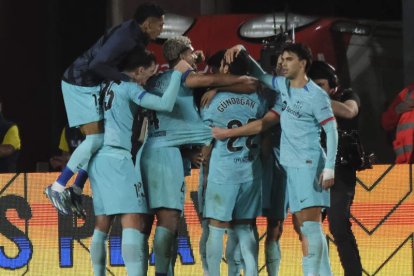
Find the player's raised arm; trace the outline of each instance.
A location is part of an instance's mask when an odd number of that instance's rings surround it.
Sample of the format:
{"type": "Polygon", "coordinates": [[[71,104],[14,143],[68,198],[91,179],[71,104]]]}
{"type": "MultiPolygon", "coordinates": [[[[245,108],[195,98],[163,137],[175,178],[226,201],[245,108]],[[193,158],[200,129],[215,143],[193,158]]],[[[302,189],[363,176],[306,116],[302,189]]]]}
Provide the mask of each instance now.
{"type": "Polygon", "coordinates": [[[257,78],[267,86],[272,89],[274,89],[279,90],[275,86],[274,76],[265,72],[253,57],[249,55],[249,68],[251,75],[257,78]]]}
{"type": "Polygon", "coordinates": [[[172,112],[180,87],[182,79],[183,73],[192,67],[185,61],[181,60],[174,68],[174,72],[172,73],[170,82],[162,96],[162,97],[155,95],[147,93],[143,96],[141,100],[140,105],[146,108],[159,111],[163,111],[172,112]]]}
{"type": "Polygon", "coordinates": [[[248,54],[247,50],[243,45],[239,44],[234,46],[226,51],[224,55],[225,59],[227,63],[232,63],[237,56],[244,52],[248,55],[249,67],[249,71],[251,75],[255,77],[261,81],[267,86],[272,89],[275,89],[273,79],[274,77],[266,72],[261,67],[253,57],[248,54]]]}
{"type": "Polygon", "coordinates": [[[196,73],[194,72],[189,74],[185,81],[185,85],[190,88],[207,87],[221,87],[235,85],[253,87],[257,84],[257,79],[253,77],[245,76],[237,76],[226,74],[208,74],[196,73]]]}
{"type": "Polygon", "coordinates": [[[258,84],[255,80],[250,83],[244,83],[246,84],[241,83],[232,85],[224,86],[211,89],[204,93],[201,100],[201,107],[208,107],[209,104],[219,91],[220,92],[230,92],[243,94],[244,93],[248,94],[256,92],[258,89],[258,84]]]}

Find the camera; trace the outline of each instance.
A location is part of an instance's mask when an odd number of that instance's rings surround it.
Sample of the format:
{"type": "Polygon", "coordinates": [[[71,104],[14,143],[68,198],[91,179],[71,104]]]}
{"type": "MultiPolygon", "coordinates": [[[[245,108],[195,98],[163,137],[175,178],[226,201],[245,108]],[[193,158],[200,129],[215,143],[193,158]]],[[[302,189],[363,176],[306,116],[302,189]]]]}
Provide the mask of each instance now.
{"type": "Polygon", "coordinates": [[[360,171],[367,169],[372,169],[373,165],[375,161],[376,157],[374,153],[366,153],[360,139],[359,132],[355,130],[349,131],[342,131],[338,131],[339,137],[339,143],[337,156],[337,160],[336,164],[340,166],[349,166],[354,168],[355,170],[360,171]]]}

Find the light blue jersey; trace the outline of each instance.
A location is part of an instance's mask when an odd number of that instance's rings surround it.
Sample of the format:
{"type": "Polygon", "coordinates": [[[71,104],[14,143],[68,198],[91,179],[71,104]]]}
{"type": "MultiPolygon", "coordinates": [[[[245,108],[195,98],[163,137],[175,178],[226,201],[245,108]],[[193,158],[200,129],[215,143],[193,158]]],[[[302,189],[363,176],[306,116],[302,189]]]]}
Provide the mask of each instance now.
{"type": "Polygon", "coordinates": [[[158,110],[171,111],[178,93],[182,74],[180,72],[171,70],[169,81],[163,89],[164,94],[159,97],[146,92],[144,88],[135,82],[122,82],[118,84],[114,82],[110,82],[104,89],[104,101],[103,105],[104,113],[104,125],[105,131],[104,142],[104,146],[110,146],[124,149],[130,152],[132,144],[131,141],[133,120],[138,110],[138,105],[146,108],[158,110]]]}
{"type": "Polygon", "coordinates": [[[138,106],[142,97],[144,97],[146,93],[145,89],[138,84],[133,82],[122,82],[118,84],[111,82],[105,90],[105,95],[103,107],[104,109],[104,125],[105,129],[104,140],[104,146],[109,146],[121,148],[130,151],[132,146],[131,140],[132,134],[132,126],[134,117],[138,110],[138,106]]]}
{"type": "Polygon", "coordinates": [[[272,82],[273,89],[280,92],[279,104],[276,104],[273,110],[279,113],[282,130],[280,152],[280,161],[282,165],[292,167],[315,167],[324,162],[326,156],[320,144],[321,125],[328,121],[333,120],[334,117],[329,97],[322,89],[311,80],[302,88],[289,87],[289,81],[283,77],[273,77],[272,82]],[[281,111],[279,111],[280,101],[282,106],[281,111]]]}
{"type": "Polygon", "coordinates": [[[131,140],[133,119],[138,109],[138,104],[140,100],[146,93],[142,87],[135,83],[129,82],[122,82],[119,84],[112,82],[107,84],[104,90],[105,96],[103,105],[104,111],[104,126],[105,130],[104,139],[104,145],[91,160],[89,167],[89,173],[93,195],[93,204],[96,215],[108,215],[130,213],[148,213],[147,204],[141,181],[134,170],[134,166],[131,157],[131,140]]]}
{"type": "MultiPolygon", "coordinates": [[[[182,83],[172,112],[156,112],[156,116],[148,126],[148,137],[146,142],[148,147],[166,147],[177,146],[187,144],[209,144],[212,138],[210,128],[204,124],[199,115],[196,107],[194,103],[193,91],[182,83]]],[[[147,88],[159,96],[163,93],[171,78],[171,71],[168,71],[161,74],[150,81],[147,88]]]]}
{"type": "MultiPolygon", "coordinates": [[[[259,158],[259,140],[258,136],[252,136],[248,137],[240,137],[216,141],[211,155],[208,182],[212,181],[218,183],[227,184],[242,183],[251,181],[256,178],[261,174],[261,166],[259,158]]],[[[225,128],[232,128],[239,127],[262,117],[266,112],[266,106],[263,100],[256,94],[238,94],[227,92],[221,92],[216,95],[208,107],[202,110],[202,117],[204,122],[209,125],[225,128]]]]}
{"type": "Polygon", "coordinates": [[[131,140],[133,120],[138,110],[138,105],[149,108],[164,110],[172,110],[179,89],[182,73],[175,71],[171,78],[171,82],[162,98],[145,92],[141,86],[133,82],[122,82],[118,84],[113,82],[108,83],[104,88],[105,97],[103,105],[105,118],[104,123],[105,132],[104,137],[104,145],[91,160],[88,169],[92,187],[95,213],[97,215],[103,214],[107,215],[131,213],[147,213],[148,210],[145,192],[142,184],[140,172],[135,170],[131,156],[131,140]]]}

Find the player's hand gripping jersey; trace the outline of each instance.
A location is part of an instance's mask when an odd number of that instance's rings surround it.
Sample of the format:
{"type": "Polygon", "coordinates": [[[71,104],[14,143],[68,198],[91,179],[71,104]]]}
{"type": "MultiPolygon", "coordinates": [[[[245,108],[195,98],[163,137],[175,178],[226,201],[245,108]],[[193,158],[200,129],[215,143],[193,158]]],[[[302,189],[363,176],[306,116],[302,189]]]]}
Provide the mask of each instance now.
{"type": "Polygon", "coordinates": [[[133,120],[138,109],[138,105],[147,108],[163,110],[171,110],[178,92],[181,80],[181,73],[176,71],[172,74],[171,82],[163,96],[159,97],[146,92],[141,86],[134,82],[122,82],[118,84],[114,82],[110,82],[105,86],[103,91],[105,95],[103,106],[105,119],[104,124],[105,130],[104,145],[91,160],[89,167],[89,174],[94,197],[94,207],[95,215],[106,214],[104,215],[138,213],[147,213],[147,204],[142,184],[140,171],[135,170],[131,157],[131,141],[133,120]]]}
{"type": "MultiPolygon", "coordinates": [[[[254,136],[233,138],[216,141],[211,155],[208,181],[225,184],[248,182],[256,178],[261,172],[261,166],[259,158],[260,149],[259,146],[259,136],[254,136]]],[[[256,93],[250,94],[238,94],[226,92],[221,92],[216,95],[208,107],[202,110],[202,117],[204,122],[209,125],[227,128],[236,128],[262,117],[267,112],[265,102],[256,93]]]]}
{"type": "MultiPolygon", "coordinates": [[[[211,140],[211,131],[209,127],[203,123],[198,113],[194,102],[193,91],[182,83],[172,112],[167,112],[157,111],[154,118],[149,122],[148,131],[148,137],[146,142],[148,147],[167,147],[188,144],[208,144],[211,140]]],[[[162,95],[165,88],[170,82],[172,71],[167,71],[151,79],[148,83],[148,89],[158,95],[162,95]]]]}
{"type": "Polygon", "coordinates": [[[134,82],[122,82],[119,84],[110,81],[104,89],[104,101],[103,105],[104,113],[104,125],[105,127],[104,146],[110,146],[124,149],[130,153],[131,147],[131,140],[133,119],[138,109],[138,105],[149,109],[158,110],[171,111],[179,91],[179,87],[181,82],[181,73],[177,71],[171,71],[170,77],[170,81],[164,89],[164,94],[160,96],[153,95],[149,93],[141,86],[134,82]]]}

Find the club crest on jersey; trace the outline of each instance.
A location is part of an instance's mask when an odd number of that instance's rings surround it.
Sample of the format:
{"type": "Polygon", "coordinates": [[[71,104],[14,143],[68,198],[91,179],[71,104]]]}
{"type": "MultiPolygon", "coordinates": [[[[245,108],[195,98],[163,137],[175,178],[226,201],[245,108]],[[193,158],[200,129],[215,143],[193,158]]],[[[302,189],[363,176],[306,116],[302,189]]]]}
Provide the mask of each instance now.
{"type": "Polygon", "coordinates": [[[293,105],[293,107],[288,106],[286,101],[284,101],[282,107],[282,111],[286,111],[285,110],[290,114],[298,118],[302,117],[301,116],[301,112],[300,112],[303,106],[303,103],[299,101],[295,101],[297,102],[293,105]]]}
{"type": "Polygon", "coordinates": [[[303,103],[299,101],[298,101],[294,104],[293,109],[300,110],[302,109],[303,105],[303,103]]]}

